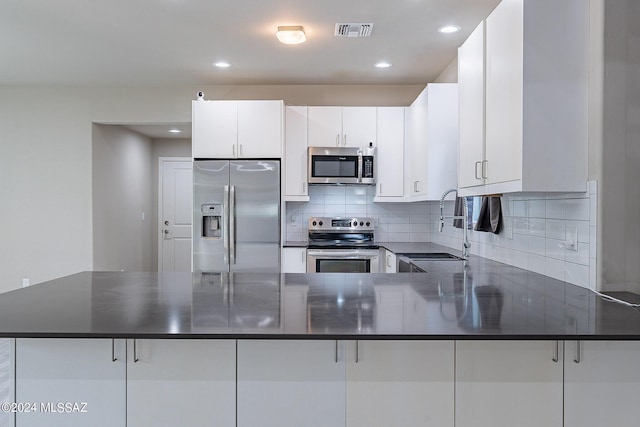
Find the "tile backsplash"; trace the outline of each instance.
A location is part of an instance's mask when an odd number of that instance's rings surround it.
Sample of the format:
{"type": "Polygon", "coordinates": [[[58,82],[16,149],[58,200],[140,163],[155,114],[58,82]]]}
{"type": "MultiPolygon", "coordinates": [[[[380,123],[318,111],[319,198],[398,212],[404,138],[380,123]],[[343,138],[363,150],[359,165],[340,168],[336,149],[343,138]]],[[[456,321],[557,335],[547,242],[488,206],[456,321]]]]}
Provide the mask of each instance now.
{"type": "MultiPolygon", "coordinates": [[[[597,182],[589,181],[587,193],[521,193],[505,194],[502,198],[503,228],[498,235],[470,230],[471,255],[477,255],[596,290],[596,248],[597,182]],[[566,247],[577,233],[577,252],[566,247]]],[[[307,218],[311,216],[365,216],[375,218],[377,240],[383,242],[432,242],[460,250],[462,245],[462,230],[454,228],[450,219],[446,221],[443,231],[439,232],[439,202],[389,203],[374,203],[375,187],[361,186],[311,186],[310,191],[310,202],[286,202],[286,241],[307,241],[307,218]]],[[[449,201],[445,203],[445,215],[452,215],[454,202],[449,201]]]]}

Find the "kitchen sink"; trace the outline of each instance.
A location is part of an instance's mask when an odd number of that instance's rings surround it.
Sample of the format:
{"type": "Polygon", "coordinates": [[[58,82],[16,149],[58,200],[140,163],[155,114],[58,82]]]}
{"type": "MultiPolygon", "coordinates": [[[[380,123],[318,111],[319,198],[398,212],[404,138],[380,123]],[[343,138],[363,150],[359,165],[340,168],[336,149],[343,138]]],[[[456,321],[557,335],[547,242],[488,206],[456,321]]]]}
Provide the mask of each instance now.
{"type": "Polygon", "coordinates": [[[441,252],[436,253],[404,253],[397,255],[402,256],[411,260],[418,261],[445,260],[465,260],[458,256],[449,253],[441,252]]]}

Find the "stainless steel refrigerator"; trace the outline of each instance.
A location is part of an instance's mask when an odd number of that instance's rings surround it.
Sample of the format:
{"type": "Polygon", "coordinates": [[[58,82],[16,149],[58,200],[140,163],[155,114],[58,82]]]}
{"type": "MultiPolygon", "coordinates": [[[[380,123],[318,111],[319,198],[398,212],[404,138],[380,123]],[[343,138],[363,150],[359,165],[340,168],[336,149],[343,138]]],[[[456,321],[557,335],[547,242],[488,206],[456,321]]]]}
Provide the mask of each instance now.
{"type": "Polygon", "coordinates": [[[276,160],[195,160],[193,169],[194,187],[193,254],[193,270],[209,272],[280,272],[280,162],[276,160]]]}

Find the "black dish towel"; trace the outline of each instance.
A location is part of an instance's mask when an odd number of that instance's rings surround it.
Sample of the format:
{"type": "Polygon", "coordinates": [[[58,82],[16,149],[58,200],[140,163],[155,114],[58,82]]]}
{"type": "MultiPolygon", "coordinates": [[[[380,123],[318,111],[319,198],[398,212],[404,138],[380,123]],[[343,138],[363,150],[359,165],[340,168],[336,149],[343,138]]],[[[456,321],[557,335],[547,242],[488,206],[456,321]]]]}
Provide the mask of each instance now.
{"type": "Polygon", "coordinates": [[[499,233],[502,227],[501,198],[498,196],[486,196],[482,198],[482,203],[478,219],[474,229],[477,231],[491,232],[495,234],[499,233]]]}

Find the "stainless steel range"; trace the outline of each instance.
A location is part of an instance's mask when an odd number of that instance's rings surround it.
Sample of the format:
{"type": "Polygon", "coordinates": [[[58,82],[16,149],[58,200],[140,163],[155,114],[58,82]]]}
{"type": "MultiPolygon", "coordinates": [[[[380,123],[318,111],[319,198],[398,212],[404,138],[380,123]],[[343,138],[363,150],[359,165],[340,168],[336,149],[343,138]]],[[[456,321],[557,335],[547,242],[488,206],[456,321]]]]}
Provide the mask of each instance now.
{"type": "Polygon", "coordinates": [[[375,244],[374,231],[374,219],[362,217],[353,218],[309,217],[309,240],[307,254],[307,272],[311,273],[324,272],[360,273],[379,272],[379,246],[375,244]]]}

